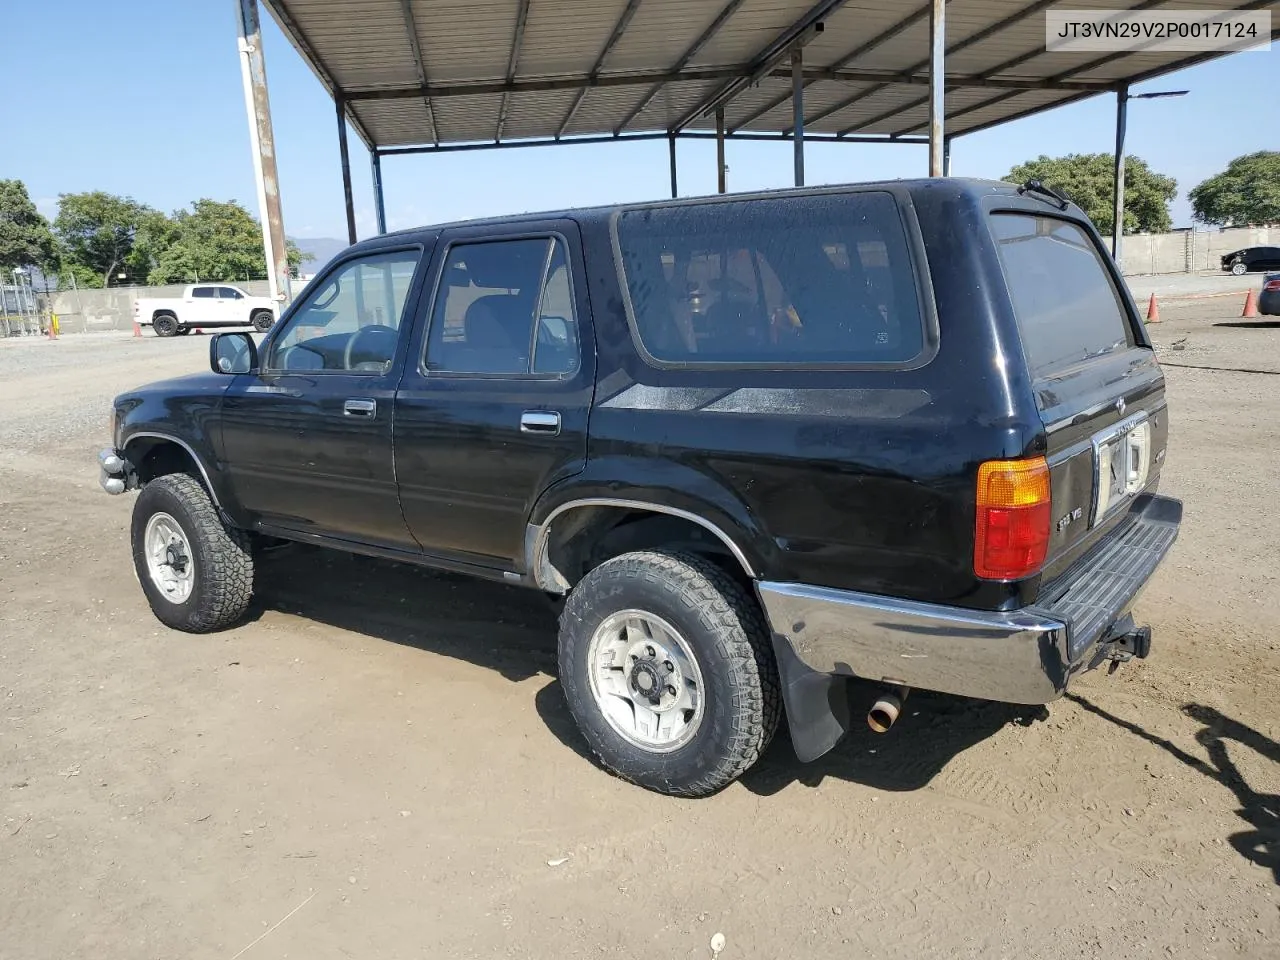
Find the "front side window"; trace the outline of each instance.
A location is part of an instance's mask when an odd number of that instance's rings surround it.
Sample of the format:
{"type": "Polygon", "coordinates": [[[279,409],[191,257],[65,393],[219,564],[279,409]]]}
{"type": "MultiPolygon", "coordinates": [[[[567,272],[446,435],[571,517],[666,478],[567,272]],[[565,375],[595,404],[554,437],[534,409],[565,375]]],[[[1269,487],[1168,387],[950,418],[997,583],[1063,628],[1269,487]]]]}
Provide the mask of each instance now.
{"type": "Polygon", "coordinates": [[[660,207],[623,212],[617,230],[634,331],[647,353],[662,364],[902,364],[918,358],[926,349],[925,332],[912,258],[894,196],[881,191],[851,194],[660,207]]]}
{"type": "Polygon", "coordinates": [[[1116,290],[1101,259],[1102,255],[1080,225],[1050,216],[1003,212],[991,214],[990,220],[1029,367],[1034,377],[1133,345],[1133,332],[1116,290]]]}
{"type": "Polygon", "coordinates": [[[578,367],[579,341],[565,246],[558,237],[537,238],[458,244],[449,248],[432,314],[426,357],[427,369],[433,373],[561,376],[573,373],[578,367]]]}
{"type": "Polygon", "coordinates": [[[222,299],[240,299],[241,295],[236,289],[229,287],[219,287],[217,290],[218,297],[222,299]]]}
{"type": "Polygon", "coordinates": [[[421,254],[417,249],[379,254],[347,261],[312,288],[309,284],[305,302],[288,318],[287,325],[273,341],[265,368],[277,372],[334,371],[373,374],[389,371],[397,347],[403,310],[421,254]]]}

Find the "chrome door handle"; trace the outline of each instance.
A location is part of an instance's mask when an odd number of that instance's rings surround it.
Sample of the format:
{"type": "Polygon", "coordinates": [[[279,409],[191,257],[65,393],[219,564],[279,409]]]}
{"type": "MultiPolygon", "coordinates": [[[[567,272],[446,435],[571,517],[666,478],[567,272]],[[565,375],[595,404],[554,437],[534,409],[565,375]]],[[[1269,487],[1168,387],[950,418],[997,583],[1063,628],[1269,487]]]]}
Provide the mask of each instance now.
{"type": "Polygon", "coordinates": [[[521,433],[540,434],[552,436],[559,435],[561,428],[561,413],[554,411],[526,411],[521,414],[520,425],[521,433]]]}
{"type": "Polygon", "coordinates": [[[371,418],[376,415],[376,401],[368,399],[349,399],[344,402],[343,409],[344,416],[371,418]]]}

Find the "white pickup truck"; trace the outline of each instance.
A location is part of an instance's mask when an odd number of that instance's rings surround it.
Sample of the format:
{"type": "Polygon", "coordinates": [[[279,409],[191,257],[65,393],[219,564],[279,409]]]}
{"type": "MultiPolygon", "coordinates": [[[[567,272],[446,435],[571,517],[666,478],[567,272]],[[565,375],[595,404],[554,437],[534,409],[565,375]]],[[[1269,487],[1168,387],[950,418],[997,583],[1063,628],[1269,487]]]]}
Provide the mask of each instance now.
{"type": "Polygon", "coordinates": [[[186,287],[182,297],[168,298],[140,298],[134,302],[134,319],[140,326],[151,325],[160,338],[188,334],[194,329],[250,326],[261,332],[270,329],[276,318],[276,304],[269,297],[252,297],[237,287],[224,284],[197,284],[186,287]]]}

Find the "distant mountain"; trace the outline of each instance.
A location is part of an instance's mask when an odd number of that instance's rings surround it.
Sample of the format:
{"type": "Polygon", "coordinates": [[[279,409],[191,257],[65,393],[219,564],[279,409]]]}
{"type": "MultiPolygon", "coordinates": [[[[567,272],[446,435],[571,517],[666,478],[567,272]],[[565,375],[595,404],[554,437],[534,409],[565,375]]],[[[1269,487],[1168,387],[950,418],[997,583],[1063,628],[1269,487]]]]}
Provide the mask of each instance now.
{"type": "Polygon", "coordinates": [[[315,272],[348,246],[347,242],[334,238],[301,238],[296,237],[291,238],[302,252],[312,254],[314,259],[304,264],[303,270],[307,273],[315,272]]]}

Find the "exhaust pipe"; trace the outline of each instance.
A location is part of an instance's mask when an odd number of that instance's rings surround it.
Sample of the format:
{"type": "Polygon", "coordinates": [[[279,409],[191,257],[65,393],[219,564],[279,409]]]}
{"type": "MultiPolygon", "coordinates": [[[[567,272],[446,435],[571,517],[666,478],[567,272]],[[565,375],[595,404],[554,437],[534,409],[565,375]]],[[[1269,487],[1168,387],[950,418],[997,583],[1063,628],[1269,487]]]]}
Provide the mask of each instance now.
{"type": "Polygon", "coordinates": [[[887,732],[894,724],[900,715],[903,703],[909,695],[909,688],[902,686],[890,688],[880,695],[867,714],[867,721],[869,726],[874,732],[882,734],[887,732]]]}

